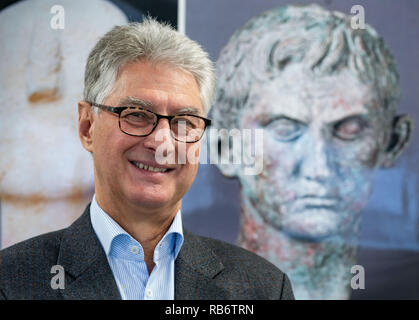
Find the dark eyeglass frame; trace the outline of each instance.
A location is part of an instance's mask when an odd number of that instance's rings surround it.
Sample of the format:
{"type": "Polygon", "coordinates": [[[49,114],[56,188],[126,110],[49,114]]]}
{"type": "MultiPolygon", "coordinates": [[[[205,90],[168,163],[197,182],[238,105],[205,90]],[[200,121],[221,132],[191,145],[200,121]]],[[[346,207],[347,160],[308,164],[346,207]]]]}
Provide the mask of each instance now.
{"type": "Polygon", "coordinates": [[[142,107],[134,106],[126,106],[116,107],[85,101],[91,105],[110,112],[118,115],[118,124],[121,131],[125,134],[132,136],[140,137],[144,137],[150,135],[158,125],[160,119],[167,119],[169,123],[170,131],[173,138],[177,141],[187,143],[194,143],[200,141],[207,127],[211,125],[211,119],[199,116],[194,114],[182,113],[178,115],[162,115],[142,107]],[[122,112],[128,109],[137,110],[141,110],[149,112],[155,115],[157,119],[151,130],[148,134],[140,135],[136,135],[128,133],[123,130],[121,126],[121,120],[120,122],[122,112]],[[191,116],[202,119],[204,121],[205,125],[203,132],[201,136],[198,140],[192,141],[185,141],[177,139],[174,135],[171,128],[171,120],[179,116],[191,116]]]}

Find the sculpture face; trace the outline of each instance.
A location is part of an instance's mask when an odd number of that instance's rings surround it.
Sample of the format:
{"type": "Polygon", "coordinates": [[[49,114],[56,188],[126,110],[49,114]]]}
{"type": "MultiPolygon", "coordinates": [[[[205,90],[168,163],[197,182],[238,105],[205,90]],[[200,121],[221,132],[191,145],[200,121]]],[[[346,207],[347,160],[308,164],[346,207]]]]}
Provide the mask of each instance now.
{"type": "Polygon", "coordinates": [[[249,98],[248,107],[242,116],[241,128],[264,128],[263,161],[263,172],[257,176],[239,176],[244,192],[266,223],[297,238],[318,239],[332,235],[343,235],[346,231],[353,232],[359,221],[360,211],[367,202],[370,192],[374,171],[380,164],[381,156],[386,147],[392,119],[381,104],[374,89],[360,82],[356,76],[348,71],[343,71],[337,75],[315,76],[297,66],[287,67],[279,77],[262,83],[253,83],[249,98]]]}

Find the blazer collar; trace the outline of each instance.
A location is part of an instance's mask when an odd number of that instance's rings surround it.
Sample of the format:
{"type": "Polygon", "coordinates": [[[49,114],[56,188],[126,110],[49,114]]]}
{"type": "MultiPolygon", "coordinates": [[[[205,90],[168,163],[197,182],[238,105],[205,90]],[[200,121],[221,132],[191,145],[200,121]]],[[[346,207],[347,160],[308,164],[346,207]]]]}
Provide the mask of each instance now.
{"type": "Polygon", "coordinates": [[[214,278],[225,268],[214,252],[209,247],[205,245],[201,238],[184,229],[184,243],[175,262],[175,300],[194,299],[225,299],[227,293],[218,287],[214,278]]]}
{"type": "Polygon", "coordinates": [[[58,264],[63,266],[64,270],[70,276],[66,278],[66,287],[62,292],[65,298],[70,299],[121,299],[119,291],[111,270],[105,253],[93,229],[90,219],[90,203],[80,218],[79,218],[68,228],[64,230],[58,258],[58,264]]]}
{"type": "MultiPolygon", "coordinates": [[[[92,227],[90,217],[90,203],[82,215],[68,228],[64,230],[57,263],[62,266],[67,274],[65,288],[62,293],[66,299],[122,299],[105,253],[92,227]]],[[[175,262],[175,299],[225,299],[226,293],[216,285],[215,278],[224,268],[222,263],[211,249],[203,243],[200,237],[194,235],[183,228],[184,236],[184,242],[175,262]]]]}

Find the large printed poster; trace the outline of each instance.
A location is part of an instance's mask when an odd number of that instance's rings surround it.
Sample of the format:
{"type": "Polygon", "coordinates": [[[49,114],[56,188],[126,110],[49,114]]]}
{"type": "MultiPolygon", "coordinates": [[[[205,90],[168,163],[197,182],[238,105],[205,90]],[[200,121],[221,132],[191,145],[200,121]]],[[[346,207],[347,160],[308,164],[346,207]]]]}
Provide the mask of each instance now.
{"type": "MultiPolygon", "coordinates": [[[[418,176],[417,125],[419,118],[416,95],[419,79],[415,71],[418,66],[418,27],[419,4],[413,1],[203,1],[188,1],[186,25],[187,34],[193,39],[199,41],[217,62],[217,97],[211,112],[217,129],[238,130],[243,139],[246,130],[262,129],[262,169],[256,175],[246,175],[242,170],[251,163],[257,168],[257,154],[247,165],[244,161],[236,167],[221,164],[222,156],[211,165],[202,164],[197,181],[187,196],[184,206],[186,225],[204,235],[213,236],[238,244],[265,257],[290,275],[296,297],[304,299],[349,298],[415,298],[419,296],[418,176]]],[[[230,157],[235,155],[235,142],[229,142],[230,157]]],[[[256,133],[251,146],[258,150],[258,137],[256,133]]],[[[239,139],[239,149],[246,150],[246,143],[239,139]]],[[[232,132],[228,139],[234,141],[232,132]]]]}

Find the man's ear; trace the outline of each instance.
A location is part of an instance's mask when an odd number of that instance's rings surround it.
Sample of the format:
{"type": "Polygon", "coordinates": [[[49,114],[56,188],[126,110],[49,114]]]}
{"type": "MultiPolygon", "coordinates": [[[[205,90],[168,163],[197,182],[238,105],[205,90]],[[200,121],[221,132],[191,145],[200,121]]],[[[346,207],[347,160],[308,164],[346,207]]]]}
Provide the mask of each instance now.
{"type": "Polygon", "coordinates": [[[94,120],[94,115],[90,104],[84,101],[80,101],[78,104],[78,127],[79,137],[82,144],[85,149],[91,153],[92,153],[92,146],[93,142],[92,137],[93,124],[94,120]]]}
{"type": "Polygon", "coordinates": [[[392,131],[388,146],[385,151],[384,158],[381,165],[382,167],[387,168],[393,166],[396,160],[406,148],[409,142],[411,136],[411,132],[413,128],[413,120],[407,115],[402,115],[400,116],[396,116],[393,121],[392,131]]]}

